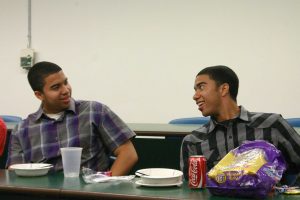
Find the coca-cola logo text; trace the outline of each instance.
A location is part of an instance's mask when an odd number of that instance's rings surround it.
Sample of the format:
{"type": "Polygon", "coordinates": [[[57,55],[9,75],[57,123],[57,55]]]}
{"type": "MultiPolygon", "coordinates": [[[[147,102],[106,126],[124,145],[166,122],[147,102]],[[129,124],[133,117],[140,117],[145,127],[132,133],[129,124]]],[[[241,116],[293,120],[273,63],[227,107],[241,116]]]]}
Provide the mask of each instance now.
{"type": "Polygon", "coordinates": [[[198,184],[198,164],[197,160],[191,160],[190,167],[190,184],[193,186],[197,186],[198,184]]]}

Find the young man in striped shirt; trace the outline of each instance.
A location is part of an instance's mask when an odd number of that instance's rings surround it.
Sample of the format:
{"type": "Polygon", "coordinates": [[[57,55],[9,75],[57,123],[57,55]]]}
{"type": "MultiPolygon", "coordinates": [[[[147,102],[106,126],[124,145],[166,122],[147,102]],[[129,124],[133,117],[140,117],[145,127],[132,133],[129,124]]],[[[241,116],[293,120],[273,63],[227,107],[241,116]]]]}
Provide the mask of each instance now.
{"type": "Polygon", "coordinates": [[[202,70],[197,74],[194,85],[195,93],[193,97],[197,105],[203,116],[210,116],[211,118],[209,122],[185,137],[181,146],[180,165],[186,179],[188,179],[188,158],[192,155],[204,155],[207,160],[207,169],[209,170],[214,166],[231,150],[241,145],[244,140],[265,140],[275,145],[282,153],[286,161],[288,168],[282,181],[284,183],[293,184],[294,181],[287,177],[295,178],[300,169],[300,137],[297,133],[287,122],[281,115],[272,113],[258,113],[246,111],[246,108],[237,104],[237,98],[239,83],[239,79],[233,70],[225,66],[212,66],[202,70]]]}
{"type": "Polygon", "coordinates": [[[112,175],[124,175],[128,173],[137,161],[138,157],[131,140],[136,135],[116,114],[105,105],[99,102],[94,101],[74,100],[71,96],[72,90],[67,78],[61,68],[56,64],[49,62],[39,62],[32,67],[28,73],[28,80],[33,90],[36,97],[41,101],[41,105],[37,111],[31,114],[25,119],[12,131],[9,149],[9,157],[7,166],[17,163],[32,163],[45,162],[53,164],[55,171],[62,170],[62,160],[60,150],[61,147],[82,147],[81,166],[87,167],[96,171],[106,171],[111,170],[112,175]],[[116,158],[110,169],[110,155],[114,155],[116,158]]]}

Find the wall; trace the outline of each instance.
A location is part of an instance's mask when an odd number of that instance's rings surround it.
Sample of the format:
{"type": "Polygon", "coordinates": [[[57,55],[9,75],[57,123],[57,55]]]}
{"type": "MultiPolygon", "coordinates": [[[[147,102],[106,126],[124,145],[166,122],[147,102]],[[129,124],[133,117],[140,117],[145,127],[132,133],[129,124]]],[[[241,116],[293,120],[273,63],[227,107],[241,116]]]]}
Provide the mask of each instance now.
{"type": "MultiPolygon", "coordinates": [[[[203,67],[220,64],[227,65],[233,68],[240,78],[240,88],[238,103],[253,111],[273,112],[280,113],[285,117],[299,117],[300,81],[300,36],[300,1],[296,0],[175,0],[32,0],[32,47],[37,52],[36,61],[49,60],[62,66],[73,88],[73,96],[77,99],[88,99],[104,102],[116,112],[127,122],[142,122],[165,123],[174,118],[196,116],[201,115],[192,99],[194,77],[203,67]]],[[[39,102],[33,95],[26,78],[26,71],[19,67],[19,51],[27,46],[27,0],[0,0],[0,63],[0,83],[2,87],[1,104],[1,114],[12,114],[24,117],[38,108],[39,102]]]]}

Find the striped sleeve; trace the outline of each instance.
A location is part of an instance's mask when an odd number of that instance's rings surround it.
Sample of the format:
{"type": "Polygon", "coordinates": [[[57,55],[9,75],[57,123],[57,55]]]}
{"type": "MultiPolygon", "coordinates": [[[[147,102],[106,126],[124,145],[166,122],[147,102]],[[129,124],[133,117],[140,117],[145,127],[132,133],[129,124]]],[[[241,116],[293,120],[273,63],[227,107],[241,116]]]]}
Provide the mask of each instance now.
{"type": "Polygon", "coordinates": [[[274,128],[272,130],[273,138],[276,138],[275,139],[278,144],[276,145],[278,148],[283,154],[289,166],[289,170],[293,172],[300,172],[300,136],[287,122],[287,121],[282,118],[281,118],[274,124],[274,128]]]}

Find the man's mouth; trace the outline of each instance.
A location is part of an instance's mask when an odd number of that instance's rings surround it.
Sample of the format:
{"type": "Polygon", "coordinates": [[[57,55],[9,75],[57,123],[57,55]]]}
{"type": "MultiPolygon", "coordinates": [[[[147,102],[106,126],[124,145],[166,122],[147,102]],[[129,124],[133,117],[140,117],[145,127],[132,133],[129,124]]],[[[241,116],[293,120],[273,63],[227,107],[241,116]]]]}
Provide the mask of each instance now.
{"type": "Polygon", "coordinates": [[[66,98],[62,98],[61,101],[65,102],[63,103],[68,103],[70,101],[70,97],[64,97],[66,98]]]}
{"type": "Polygon", "coordinates": [[[197,103],[198,107],[201,112],[202,110],[204,105],[204,101],[200,101],[198,102],[197,103]]]}

